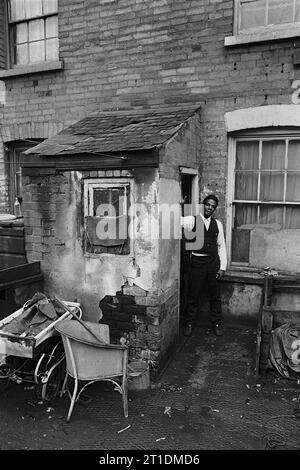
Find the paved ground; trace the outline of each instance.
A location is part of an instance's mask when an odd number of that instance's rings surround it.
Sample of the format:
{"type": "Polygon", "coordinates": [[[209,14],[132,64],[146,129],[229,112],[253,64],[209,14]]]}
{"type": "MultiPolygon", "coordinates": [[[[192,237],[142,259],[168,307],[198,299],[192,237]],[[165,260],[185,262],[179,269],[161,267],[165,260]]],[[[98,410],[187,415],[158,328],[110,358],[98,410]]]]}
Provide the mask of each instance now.
{"type": "Polygon", "coordinates": [[[88,406],[76,405],[70,423],[66,424],[65,419],[69,405],[67,396],[50,403],[41,403],[33,391],[23,384],[12,383],[0,396],[0,449],[31,449],[126,450],[130,449],[151,450],[160,450],[287,449],[291,450],[300,449],[300,419],[295,416],[295,409],[300,407],[300,386],[295,382],[279,378],[272,374],[258,380],[254,374],[256,332],[251,329],[227,326],[223,337],[217,338],[206,328],[197,327],[190,338],[181,337],[176,353],[162,377],[146,391],[129,392],[129,417],[124,419],[120,395],[108,384],[94,384],[86,391],[93,399],[88,406]]]}

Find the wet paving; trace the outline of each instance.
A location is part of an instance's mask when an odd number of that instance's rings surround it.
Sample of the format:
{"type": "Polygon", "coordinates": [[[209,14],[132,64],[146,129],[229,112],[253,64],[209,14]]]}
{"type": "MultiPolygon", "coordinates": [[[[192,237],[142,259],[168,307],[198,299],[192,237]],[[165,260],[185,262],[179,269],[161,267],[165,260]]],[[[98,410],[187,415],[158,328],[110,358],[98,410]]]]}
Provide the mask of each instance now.
{"type": "Polygon", "coordinates": [[[95,383],[86,392],[92,399],[89,404],[75,406],[70,423],[65,422],[69,404],[67,395],[52,402],[41,402],[32,389],[24,384],[11,383],[0,395],[0,449],[31,449],[126,450],[130,449],[151,450],[255,450],[270,449],[291,450],[300,449],[300,420],[297,411],[300,406],[300,386],[297,382],[278,377],[272,371],[264,377],[257,377],[255,371],[256,331],[242,327],[226,327],[224,336],[216,338],[208,328],[197,327],[190,338],[181,337],[173,357],[161,378],[145,391],[129,391],[129,417],[124,419],[121,398],[111,384],[95,383]]]}

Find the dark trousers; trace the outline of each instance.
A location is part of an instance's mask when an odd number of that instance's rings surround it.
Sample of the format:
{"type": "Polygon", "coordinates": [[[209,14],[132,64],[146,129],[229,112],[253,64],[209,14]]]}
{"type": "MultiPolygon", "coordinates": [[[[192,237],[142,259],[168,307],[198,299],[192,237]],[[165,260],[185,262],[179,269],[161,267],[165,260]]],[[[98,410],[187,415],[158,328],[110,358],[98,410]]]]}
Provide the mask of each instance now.
{"type": "Polygon", "coordinates": [[[187,303],[185,318],[185,323],[194,323],[197,317],[199,306],[199,301],[200,297],[205,291],[206,285],[208,291],[210,303],[210,319],[212,323],[217,323],[221,321],[222,317],[221,307],[220,286],[216,277],[220,267],[219,257],[214,259],[209,256],[201,257],[192,255],[190,264],[187,303]]]}

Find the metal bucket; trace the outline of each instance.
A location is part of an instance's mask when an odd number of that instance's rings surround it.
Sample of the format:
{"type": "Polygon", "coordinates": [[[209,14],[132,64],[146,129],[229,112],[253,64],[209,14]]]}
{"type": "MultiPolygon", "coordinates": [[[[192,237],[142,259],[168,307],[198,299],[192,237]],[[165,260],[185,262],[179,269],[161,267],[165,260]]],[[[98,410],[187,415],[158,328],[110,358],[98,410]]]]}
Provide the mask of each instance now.
{"type": "Polygon", "coordinates": [[[135,361],[129,363],[128,368],[128,390],[145,390],[149,388],[150,384],[150,379],[149,368],[148,364],[144,361],[135,361]]]}

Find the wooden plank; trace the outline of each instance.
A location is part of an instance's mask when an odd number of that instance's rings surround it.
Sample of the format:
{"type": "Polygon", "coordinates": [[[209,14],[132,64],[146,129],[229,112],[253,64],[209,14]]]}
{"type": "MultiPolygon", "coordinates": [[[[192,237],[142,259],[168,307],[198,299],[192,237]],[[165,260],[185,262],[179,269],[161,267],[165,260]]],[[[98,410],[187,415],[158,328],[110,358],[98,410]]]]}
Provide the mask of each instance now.
{"type": "Polygon", "coordinates": [[[3,236],[23,237],[24,237],[24,227],[14,227],[4,226],[0,226],[0,237],[3,236]]]}
{"type": "Polygon", "coordinates": [[[0,291],[6,290],[8,288],[14,287],[18,287],[22,285],[27,285],[38,282],[43,281],[43,277],[42,273],[31,277],[28,277],[21,279],[4,283],[0,283],[0,291]]]}
{"type": "Polygon", "coordinates": [[[23,237],[1,236],[0,237],[0,253],[15,254],[25,254],[25,241],[23,237]]]}
{"type": "Polygon", "coordinates": [[[5,269],[1,269],[0,272],[0,283],[7,283],[12,281],[16,281],[27,277],[31,277],[40,274],[40,262],[38,261],[36,262],[28,263],[13,267],[5,269]]]}
{"type": "Polygon", "coordinates": [[[4,269],[5,269],[25,264],[26,262],[26,257],[25,255],[11,254],[0,253],[0,268],[1,266],[0,272],[4,269]]]}
{"type": "Polygon", "coordinates": [[[262,310],[262,320],[261,318],[262,323],[261,327],[263,332],[270,333],[272,329],[273,324],[273,320],[274,310],[272,309],[267,308],[263,307],[262,310]]]}

